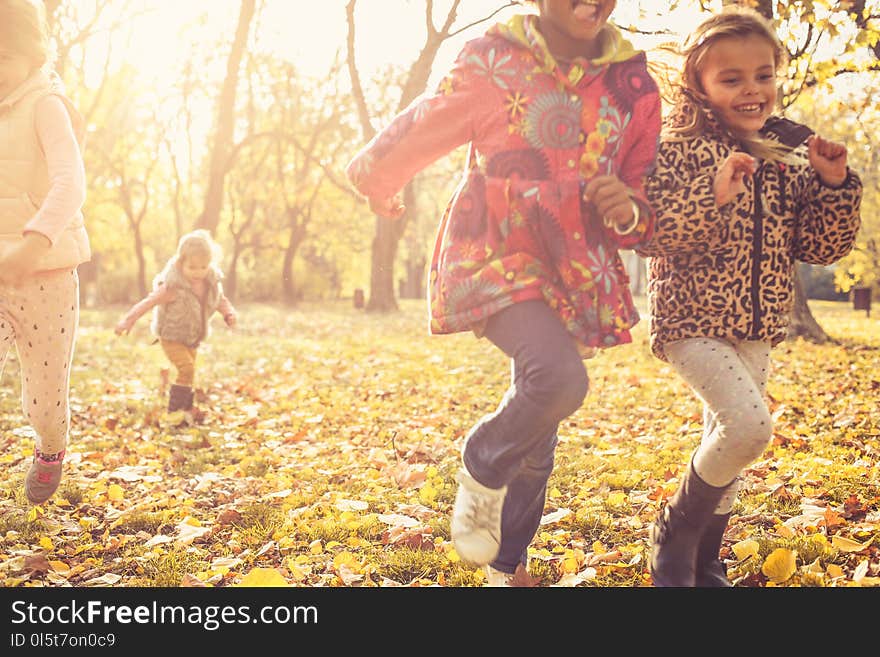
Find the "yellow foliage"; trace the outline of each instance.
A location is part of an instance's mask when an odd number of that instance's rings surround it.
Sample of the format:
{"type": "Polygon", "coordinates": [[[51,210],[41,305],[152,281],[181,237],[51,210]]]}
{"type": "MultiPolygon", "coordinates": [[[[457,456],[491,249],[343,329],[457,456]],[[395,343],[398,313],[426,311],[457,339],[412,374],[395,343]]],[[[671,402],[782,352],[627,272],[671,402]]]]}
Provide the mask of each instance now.
{"type": "Polygon", "coordinates": [[[262,568],[258,567],[253,569],[235,586],[244,587],[287,587],[290,585],[276,568],[262,568]]]}
{"type": "Polygon", "coordinates": [[[762,573],[766,576],[773,582],[778,584],[786,581],[793,575],[796,570],[796,559],[797,553],[789,549],[781,548],[777,548],[767,556],[762,567],[762,573]]]}

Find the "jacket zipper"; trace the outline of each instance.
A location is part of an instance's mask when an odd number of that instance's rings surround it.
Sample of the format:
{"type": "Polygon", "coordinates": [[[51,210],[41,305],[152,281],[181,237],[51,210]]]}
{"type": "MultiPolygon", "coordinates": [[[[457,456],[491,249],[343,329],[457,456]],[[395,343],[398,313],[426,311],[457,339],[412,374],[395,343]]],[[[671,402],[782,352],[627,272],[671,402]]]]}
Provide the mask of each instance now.
{"type": "Polygon", "coordinates": [[[751,339],[758,339],[761,328],[760,289],[759,291],[763,238],[763,218],[762,187],[760,173],[760,166],[755,176],[753,221],[754,225],[753,240],[753,258],[751,276],[752,322],[751,339]]]}

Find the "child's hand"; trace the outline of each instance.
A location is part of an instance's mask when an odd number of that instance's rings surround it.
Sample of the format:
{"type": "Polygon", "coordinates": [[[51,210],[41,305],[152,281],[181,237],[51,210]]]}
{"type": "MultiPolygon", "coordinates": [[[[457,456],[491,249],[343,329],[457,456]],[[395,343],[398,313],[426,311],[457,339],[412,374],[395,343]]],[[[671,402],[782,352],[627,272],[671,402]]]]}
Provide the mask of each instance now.
{"type": "Polygon", "coordinates": [[[119,336],[124,335],[129,333],[133,325],[124,319],[121,319],[117,324],[115,328],[115,334],[119,336]]]}
{"type": "Polygon", "coordinates": [[[822,181],[826,185],[837,187],[843,184],[847,176],[847,148],[842,144],[826,140],[814,134],[808,140],[809,161],[822,181]]]}
{"type": "Polygon", "coordinates": [[[754,175],[756,166],[754,158],[746,153],[742,152],[734,152],[723,161],[716,174],[713,186],[716,204],[719,208],[724,206],[740,194],[746,191],[744,177],[754,175]]]}
{"type": "Polygon", "coordinates": [[[50,247],[49,239],[38,233],[29,232],[25,234],[24,239],[16,243],[0,254],[0,282],[5,284],[16,285],[35,273],[37,261],[50,247]]]}
{"type": "Polygon", "coordinates": [[[229,328],[234,328],[237,324],[237,316],[234,312],[230,312],[224,316],[224,320],[226,324],[229,328]]]}
{"type": "Polygon", "coordinates": [[[616,226],[620,231],[632,225],[635,217],[632,197],[629,188],[615,175],[595,176],[585,187],[583,197],[585,201],[592,202],[608,227],[616,226]]]}
{"type": "Polygon", "coordinates": [[[381,199],[369,198],[369,207],[374,213],[385,218],[392,219],[398,219],[405,213],[406,209],[399,194],[385,199],[381,199]]]}

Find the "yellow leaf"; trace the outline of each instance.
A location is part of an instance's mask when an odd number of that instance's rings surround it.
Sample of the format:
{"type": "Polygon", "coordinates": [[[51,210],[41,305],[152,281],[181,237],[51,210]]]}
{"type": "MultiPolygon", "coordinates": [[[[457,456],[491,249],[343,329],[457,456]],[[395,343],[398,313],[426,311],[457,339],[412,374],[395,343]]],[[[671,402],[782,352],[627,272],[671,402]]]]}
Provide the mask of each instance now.
{"type": "Polygon", "coordinates": [[[438,491],[430,484],[427,483],[421,487],[419,491],[419,495],[420,501],[424,504],[428,505],[432,503],[436,498],[438,491]]]}
{"type": "Polygon", "coordinates": [[[737,558],[739,560],[743,560],[749,557],[757,557],[759,552],[759,544],[756,540],[750,539],[741,541],[732,546],[732,550],[737,558]]]}
{"type": "Polygon", "coordinates": [[[54,547],[51,539],[47,537],[41,537],[39,540],[39,545],[45,549],[50,550],[54,547]]]}
{"type": "Polygon", "coordinates": [[[460,561],[460,558],[455,549],[450,549],[446,554],[447,559],[452,563],[456,563],[460,561]]]}
{"type": "Polygon", "coordinates": [[[796,552],[783,548],[777,548],[767,557],[762,566],[762,573],[775,583],[781,583],[787,581],[794,573],[796,569],[796,552]]]}
{"type": "Polygon", "coordinates": [[[606,501],[608,505],[613,506],[620,506],[628,501],[628,495],[623,492],[618,491],[609,494],[606,501]]]}
{"type": "Polygon", "coordinates": [[[316,539],[309,544],[309,549],[312,554],[320,554],[323,552],[323,548],[322,543],[320,539],[316,539]]]}
{"type": "Polygon", "coordinates": [[[120,485],[116,484],[111,484],[108,489],[107,494],[108,499],[114,501],[122,501],[124,498],[124,491],[120,485]]]}
{"type": "Polygon", "coordinates": [[[784,538],[791,538],[794,536],[794,532],[786,525],[782,524],[777,527],[776,532],[778,535],[784,538]]]}
{"type": "Polygon", "coordinates": [[[844,576],[844,572],[842,568],[838,565],[834,564],[830,564],[827,568],[826,572],[830,577],[835,578],[844,576]]]}
{"type": "Polygon", "coordinates": [[[262,568],[258,567],[252,569],[241,581],[237,586],[242,587],[289,587],[288,583],[278,570],[271,568],[262,568]]]}
{"type": "Polygon", "coordinates": [[[574,573],[578,572],[578,561],[574,558],[565,558],[562,564],[562,569],[564,573],[574,573]]]}
{"type": "Polygon", "coordinates": [[[333,564],[336,569],[340,569],[340,566],[345,565],[354,570],[359,569],[360,566],[356,557],[351,552],[343,551],[336,555],[333,560],[333,564]]]}
{"type": "Polygon", "coordinates": [[[57,573],[65,573],[70,570],[69,565],[62,561],[56,560],[50,560],[49,564],[53,570],[57,573]]]}
{"type": "Polygon", "coordinates": [[[549,494],[548,494],[550,498],[556,498],[561,497],[562,493],[561,492],[558,488],[555,487],[550,490],[549,494]]]}
{"type": "Polygon", "coordinates": [[[858,542],[841,536],[833,536],[831,542],[832,546],[843,552],[859,552],[865,549],[867,545],[858,542]]]}
{"type": "Polygon", "coordinates": [[[816,574],[821,574],[824,572],[819,558],[816,558],[808,567],[804,567],[805,572],[816,574]]]}
{"type": "Polygon", "coordinates": [[[593,542],[591,547],[592,551],[597,554],[603,554],[607,552],[606,548],[601,541],[597,540],[593,542]]]}
{"type": "Polygon", "coordinates": [[[820,545],[826,545],[828,542],[827,537],[823,534],[817,533],[810,536],[810,540],[820,545]]]}

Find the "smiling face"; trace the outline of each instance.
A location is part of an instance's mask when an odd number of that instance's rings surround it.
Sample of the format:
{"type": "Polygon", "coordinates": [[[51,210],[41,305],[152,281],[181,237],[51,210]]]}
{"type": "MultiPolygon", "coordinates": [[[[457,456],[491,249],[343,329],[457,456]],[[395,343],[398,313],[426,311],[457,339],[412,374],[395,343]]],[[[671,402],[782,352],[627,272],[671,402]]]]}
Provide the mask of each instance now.
{"type": "Polygon", "coordinates": [[[749,137],[755,136],[775,108],[777,97],[777,78],[774,46],[765,38],[757,34],[738,37],[732,36],[718,39],[707,50],[699,72],[700,83],[711,107],[725,126],[733,132],[749,137]]]}
{"type": "Polygon", "coordinates": [[[556,56],[571,58],[578,56],[594,57],[598,55],[599,45],[596,38],[606,23],[616,4],[616,0],[539,0],[538,5],[540,13],[540,29],[551,52],[556,56]]]}
{"type": "Polygon", "coordinates": [[[184,277],[191,283],[203,280],[206,278],[210,269],[211,261],[210,255],[194,253],[181,260],[181,271],[184,277]]]}

